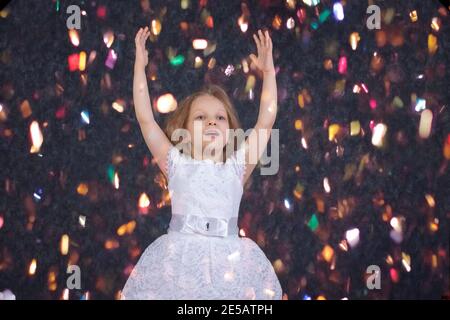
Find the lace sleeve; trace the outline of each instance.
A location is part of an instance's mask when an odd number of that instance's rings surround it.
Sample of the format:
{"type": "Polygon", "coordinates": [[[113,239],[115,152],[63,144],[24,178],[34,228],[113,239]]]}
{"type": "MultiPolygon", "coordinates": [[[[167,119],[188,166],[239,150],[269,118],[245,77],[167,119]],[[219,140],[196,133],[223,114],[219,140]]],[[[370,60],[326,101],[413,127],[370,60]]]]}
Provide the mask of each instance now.
{"type": "Polygon", "coordinates": [[[172,145],[169,149],[166,160],[166,170],[169,181],[173,176],[175,172],[176,168],[176,164],[177,164],[179,160],[180,154],[179,150],[174,146],[172,145]]]}
{"type": "Polygon", "coordinates": [[[233,155],[233,163],[235,170],[236,173],[242,183],[244,182],[244,178],[246,171],[245,150],[245,143],[243,143],[239,146],[238,150],[235,151],[233,155]]]}

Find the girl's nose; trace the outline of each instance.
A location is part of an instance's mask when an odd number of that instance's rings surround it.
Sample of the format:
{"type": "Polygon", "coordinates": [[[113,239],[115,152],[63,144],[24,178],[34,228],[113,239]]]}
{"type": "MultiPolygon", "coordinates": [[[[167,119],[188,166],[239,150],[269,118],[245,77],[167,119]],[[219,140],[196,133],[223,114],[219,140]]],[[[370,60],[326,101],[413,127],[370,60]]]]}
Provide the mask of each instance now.
{"type": "Polygon", "coordinates": [[[215,125],[215,122],[211,120],[207,122],[209,123],[207,124],[211,125],[215,125]]]}

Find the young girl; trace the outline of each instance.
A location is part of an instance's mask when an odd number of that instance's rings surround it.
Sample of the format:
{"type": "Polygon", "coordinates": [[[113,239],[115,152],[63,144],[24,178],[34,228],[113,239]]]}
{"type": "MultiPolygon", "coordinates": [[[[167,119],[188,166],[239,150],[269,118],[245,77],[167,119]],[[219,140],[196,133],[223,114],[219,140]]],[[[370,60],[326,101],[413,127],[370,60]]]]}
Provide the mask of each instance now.
{"type": "Polygon", "coordinates": [[[167,234],[161,236],[148,246],[130,275],[122,291],[122,299],[282,299],[282,291],[278,279],[270,262],[257,244],[250,239],[239,236],[238,213],[244,185],[258,161],[250,161],[260,158],[267,144],[277,111],[277,89],[272,54],[272,42],[267,32],[258,31],[258,36],[253,35],[259,56],[250,55],[251,60],[263,75],[263,86],[258,119],[254,128],[242,144],[235,147],[235,139],[230,139],[230,131],[240,128],[236,112],[224,90],[214,84],[184,99],[168,121],[166,131],[161,130],[153,116],[146,79],[145,68],[148,62],[148,53],[144,46],[150,32],[147,27],[139,30],[135,38],[136,50],[133,90],[136,115],[145,141],[160,168],[167,178],[172,207],[172,216],[167,234]],[[184,139],[176,147],[170,141],[184,139]],[[259,130],[267,134],[258,134],[259,130]]]}

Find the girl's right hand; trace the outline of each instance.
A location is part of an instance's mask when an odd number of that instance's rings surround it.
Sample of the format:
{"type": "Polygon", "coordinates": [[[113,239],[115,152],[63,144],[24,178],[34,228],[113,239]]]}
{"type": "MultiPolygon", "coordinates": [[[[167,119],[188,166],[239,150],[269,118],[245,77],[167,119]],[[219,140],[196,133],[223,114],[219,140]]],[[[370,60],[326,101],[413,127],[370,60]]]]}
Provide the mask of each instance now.
{"type": "Polygon", "coordinates": [[[145,27],[144,29],[140,28],[136,35],[135,39],[136,51],[135,63],[135,67],[140,68],[144,68],[147,66],[148,62],[148,52],[145,47],[145,43],[150,34],[149,28],[145,27]]]}

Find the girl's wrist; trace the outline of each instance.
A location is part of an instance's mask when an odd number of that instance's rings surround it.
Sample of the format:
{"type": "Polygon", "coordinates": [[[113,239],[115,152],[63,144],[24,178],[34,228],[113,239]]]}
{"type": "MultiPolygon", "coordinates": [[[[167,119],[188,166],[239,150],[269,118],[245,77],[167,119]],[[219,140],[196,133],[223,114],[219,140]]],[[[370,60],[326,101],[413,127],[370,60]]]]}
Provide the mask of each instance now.
{"type": "Polygon", "coordinates": [[[144,66],[140,64],[135,62],[134,66],[134,70],[136,71],[145,70],[145,67],[144,66]]]}
{"type": "Polygon", "coordinates": [[[275,75],[276,73],[275,69],[269,69],[271,70],[267,70],[263,71],[263,74],[266,75],[275,75]]]}

